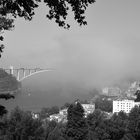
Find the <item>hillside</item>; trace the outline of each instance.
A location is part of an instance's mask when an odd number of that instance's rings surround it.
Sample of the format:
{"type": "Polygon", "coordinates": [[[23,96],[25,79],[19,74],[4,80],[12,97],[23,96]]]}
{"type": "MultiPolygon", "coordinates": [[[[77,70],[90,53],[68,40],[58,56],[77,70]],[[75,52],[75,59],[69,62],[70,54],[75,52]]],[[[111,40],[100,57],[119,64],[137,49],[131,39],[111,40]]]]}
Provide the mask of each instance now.
{"type": "Polygon", "coordinates": [[[0,69],[0,93],[11,93],[11,94],[18,91],[20,89],[21,85],[16,79],[16,78],[6,72],[2,69],[0,69]]]}

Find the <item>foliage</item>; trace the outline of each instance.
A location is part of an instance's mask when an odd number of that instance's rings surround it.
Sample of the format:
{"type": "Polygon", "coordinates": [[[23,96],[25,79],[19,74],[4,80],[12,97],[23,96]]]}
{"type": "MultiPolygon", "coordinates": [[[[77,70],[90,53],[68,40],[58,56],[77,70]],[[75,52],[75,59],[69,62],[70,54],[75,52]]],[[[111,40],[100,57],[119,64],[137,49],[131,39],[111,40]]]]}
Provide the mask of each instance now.
{"type": "Polygon", "coordinates": [[[70,103],[65,103],[62,107],[61,105],[61,109],[64,109],[69,107],[70,105],[70,103]]]}
{"type": "Polygon", "coordinates": [[[112,101],[107,99],[106,97],[100,97],[96,99],[95,102],[95,108],[98,109],[99,109],[106,112],[112,112],[112,108],[113,104],[112,106],[112,101]]]}
{"type": "Polygon", "coordinates": [[[33,119],[31,113],[31,112],[24,111],[18,108],[18,107],[13,110],[9,116],[5,116],[1,118],[0,125],[0,139],[12,140],[13,139],[18,139],[20,140],[25,139],[30,140],[28,139],[37,140],[72,140],[139,140],[140,138],[140,107],[137,106],[131,110],[130,114],[127,114],[123,112],[119,112],[118,114],[113,114],[112,116],[108,117],[106,115],[102,110],[96,109],[93,113],[88,115],[86,119],[84,116],[84,111],[80,103],[76,101],[76,103],[71,104],[68,109],[67,123],[59,123],[55,121],[42,120],[38,119],[33,119]]]}
{"type": "MultiPolygon", "coordinates": [[[[15,21],[13,19],[10,19],[5,16],[3,16],[0,14],[0,32],[2,34],[4,30],[11,30],[15,26],[13,25],[13,21],[15,21]]],[[[0,45],[0,57],[1,57],[1,53],[3,52],[4,46],[3,44],[0,45]]],[[[4,38],[3,37],[2,35],[0,35],[0,41],[3,41],[4,38]]],[[[1,12],[0,12],[1,13],[1,12]]]]}
{"type": "Polygon", "coordinates": [[[89,127],[93,132],[99,124],[105,119],[105,115],[104,112],[103,114],[101,110],[97,109],[93,112],[93,113],[88,115],[87,118],[87,122],[89,127]]]}
{"type": "Polygon", "coordinates": [[[103,122],[104,119],[106,118],[105,115],[101,110],[98,109],[96,110],[91,114],[88,115],[87,118],[88,130],[89,128],[88,136],[90,140],[95,139],[95,140],[99,138],[99,136],[100,134],[103,138],[103,134],[105,134],[104,128],[103,130],[101,127],[100,127],[103,122]]]}
{"type": "MultiPolygon", "coordinates": [[[[7,100],[15,97],[11,94],[9,93],[12,91],[14,91],[18,89],[19,88],[19,84],[17,80],[11,75],[6,72],[2,69],[0,69],[0,99],[4,99],[7,100]]],[[[0,114],[1,118],[5,113],[6,115],[7,111],[5,107],[1,105],[0,106],[0,114]]]]}
{"type": "Polygon", "coordinates": [[[140,90],[138,89],[135,94],[136,96],[135,102],[140,102],[140,90]]]}
{"type": "Polygon", "coordinates": [[[55,22],[59,24],[58,25],[63,27],[65,28],[69,28],[70,26],[70,25],[65,23],[66,17],[67,19],[68,11],[71,8],[74,13],[74,19],[81,25],[85,25],[88,23],[85,20],[85,16],[82,15],[86,12],[85,11],[89,4],[91,4],[95,2],[95,0],[75,0],[77,1],[69,0],[59,0],[61,1],[57,0],[53,1],[49,0],[44,0],[44,1],[49,8],[50,8],[49,13],[48,15],[47,13],[47,17],[50,19],[55,19],[55,22]]]}
{"type": "Polygon", "coordinates": [[[14,139],[16,138],[21,139],[25,139],[27,140],[31,138],[34,139],[39,139],[41,140],[44,136],[43,137],[44,131],[42,125],[41,120],[37,119],[33,119],[31,113],[29,112],[22,111],[22,110],[17,107],[17,108],[14,109],[11,113],[7,121],[8,123],[7,127],[6,125],[6,130],[5,134],[9,139],[13,138],[14,139]]]}
{"type": "Polygon", "coordinates": [[[100,110],[95,110],[93,113],[88,115],[87,120],[88,125],[89,129],[89,139],[93,139],[102,140],[106,139],[109,140],[120,140],[124,137],[126,130],[126,128],[128,120],[128,116],[123,112],[117,113],[119,114],[115,114],[110,118],[106,117],[106,115],[100,110]]]}
{"type": "Polygon", "coordinates": [[[0,117],[2,117],[5,113],[6,115],[7,111],[5,107],[1,105],[0,106],[0,117]]]}
{"type": "MultiPolygon", "coordinates": [[[[94,0],[75,0],[77,1],[71,0],[44,0],[44,4],[49,8],[49,11],[46,17],[51,20],[54,19],[57,24],[61,27],[68,28],[66,29],[70,28],[70,26],[66,21],[68,14],[69,10],[71,9],[74,14],[74,18],[79,25],[85,25],[88,23],[85,21],[85,17],[84,15],[86,10],[89,5],[89,4],[93,4],[96,1],[94,0]]],[[[0,0],[0,32],[1,34],[3,30],[10,30],[14,27],[13,23],[15,18],[20,17],[25,18],[25,19],[30,21],[33,17],[35,14],[34,10],[39,6],[39,2],[41,2],[41,0],[0,0]],[[9,17],[11,18],[8,18],[9,17]]],[[[4,46],[3,43],[0,47],[0,57],[3,50],[4,46]]],[[[0,36],[0,41],[3,41],[3,36],[0,36]]]]}
{"type": "Polygon", "coordinates": [[[40,114],[40,118],[43,119],[44,119],[50,116],[50,115],[59,113],[59,108],[60,107],[54,106],[52,107],[48,108],[50,107],[45,108],[45,107],[41,109],[40,114]]]}
{"type": "Polygon", "coordinates": [[[129,134],[130,134],[137,140],[139,140],[140,138],[140,106],[135,106],[131,111],[129,115],[128,120],[129,120],[128,123],[127,129],[129,134]]]}
{"type": "MultiPolygon", "coordinates": [[[[4,99],[7,100],[11,98],[14,98],[14,96],[9,94],[10,93],[6,94],[0,94],[0,99],[4,99]]],[[[2,105],[0,105],[0,117],[4,117],[2,116],[7,113],[7,112],[6,108],[2,105]]]]}
{"type": "Polygon", "coordinates": [[[48,138],[47,140],[57,140],[55,139],[60,140],[65,140],[64,136],[65,138],[64,133],[65,132],[63,132],[65,128],[66,127],[62,124],[57,124],[55,128],[49,133],[48,138]]]}
{"type": "Polygon", "coordinates": [[[8,93],[9,94],[0,94],[0,99],[4,99],[7,100],[11,98],[14,98],[14,96],[8,93]]]}
{"type": "Polygon", "coordinates": [[[87,126],[86,119],[85,121],[84,114],[84,110],[82,106],[79,102],[75,102],[75,103],[70,105],[68,109],[67,122],[68,120],[66,127],[66,132],[65,130],[66,136],[67,136],[72,139],[75,140],[86,140],[87,138],[88,131],[87,126]]]}
{"type": "Polygon", "coordinates": [[[10,74],[8,74],[5,70],[1,69],[0,70],[0,93],[4,92],[5,93],[9,93],[11,91],[17,90],[19,87],[20,83],[17,81],[15,77],[14,77],[10,74]]]}

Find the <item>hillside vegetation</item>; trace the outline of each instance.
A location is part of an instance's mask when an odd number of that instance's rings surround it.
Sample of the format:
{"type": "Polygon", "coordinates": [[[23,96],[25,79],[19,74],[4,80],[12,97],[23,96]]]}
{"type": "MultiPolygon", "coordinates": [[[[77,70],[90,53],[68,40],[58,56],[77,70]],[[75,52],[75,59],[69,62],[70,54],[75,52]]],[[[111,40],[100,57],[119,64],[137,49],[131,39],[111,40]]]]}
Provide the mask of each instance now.
{"type": "Polygon", "coordinates": [[[21,85],[20,84],[16,79],[16,78],[12,76],[12,75],[7,73],[7,72],[2,69],[0,69],[0,93],[10,93],[8,92],[12,93],[16,91],[20,88],[21,85]]]}

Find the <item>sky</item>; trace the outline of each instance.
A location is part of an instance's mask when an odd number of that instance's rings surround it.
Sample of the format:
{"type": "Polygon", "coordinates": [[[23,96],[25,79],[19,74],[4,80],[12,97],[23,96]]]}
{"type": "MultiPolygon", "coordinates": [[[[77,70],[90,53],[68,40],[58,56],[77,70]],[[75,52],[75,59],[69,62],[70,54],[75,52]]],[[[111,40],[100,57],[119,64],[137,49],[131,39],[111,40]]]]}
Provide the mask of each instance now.
{"type": "Polygon", "coordinates": [[[83,87],[84,86],[90,88],[92,87],[108,85],[115,82],[125,78],[134,77],[139,77],[140,69],[140,62],[139,64],[140,56],[140,15],[139,17],[140,9],[140,0],[96,0],[96,3],[88,7],[86,14],[86,19],[89,25],[80,27],[74,20],[71,12],[68,18],[68,22],[71,24],[71,28],[68,30],[61,28],[53,21],[49,21],[45,16],[47,11],[46,7],[42,5],[36,10],[36,14],[31,22],[25,21],[22,19],[16,19],[15,24],[14,30],[10,31],[4,33],[5,38],[4,42],[6,46],[0,63],[1,67],[6,68],[11,65],[17,68],[23,67],[28,68],[40,67],[41,68],[51,68],[55,69],[54,75],[58,78],[63,79],[63,84],[69,82],[73,83],[77,83],[83,87]]]}

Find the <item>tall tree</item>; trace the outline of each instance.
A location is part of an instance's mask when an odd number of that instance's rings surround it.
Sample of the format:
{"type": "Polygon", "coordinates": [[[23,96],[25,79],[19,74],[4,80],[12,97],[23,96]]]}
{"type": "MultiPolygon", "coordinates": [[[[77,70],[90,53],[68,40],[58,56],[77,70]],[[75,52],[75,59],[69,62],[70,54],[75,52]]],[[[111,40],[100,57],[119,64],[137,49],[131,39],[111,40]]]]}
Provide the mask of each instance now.
{"type": "Polygon", "coordinates": [[[66,135],[73,140],[85,140],[87,139],[88,131],[87,125],[86,121],[84,117],[84,110],[82,106],[79,102],[75,102],[75,103],[70,105],[68,109],[68,113],[67,118],[68,121],[66,127],[66,135]]]}

